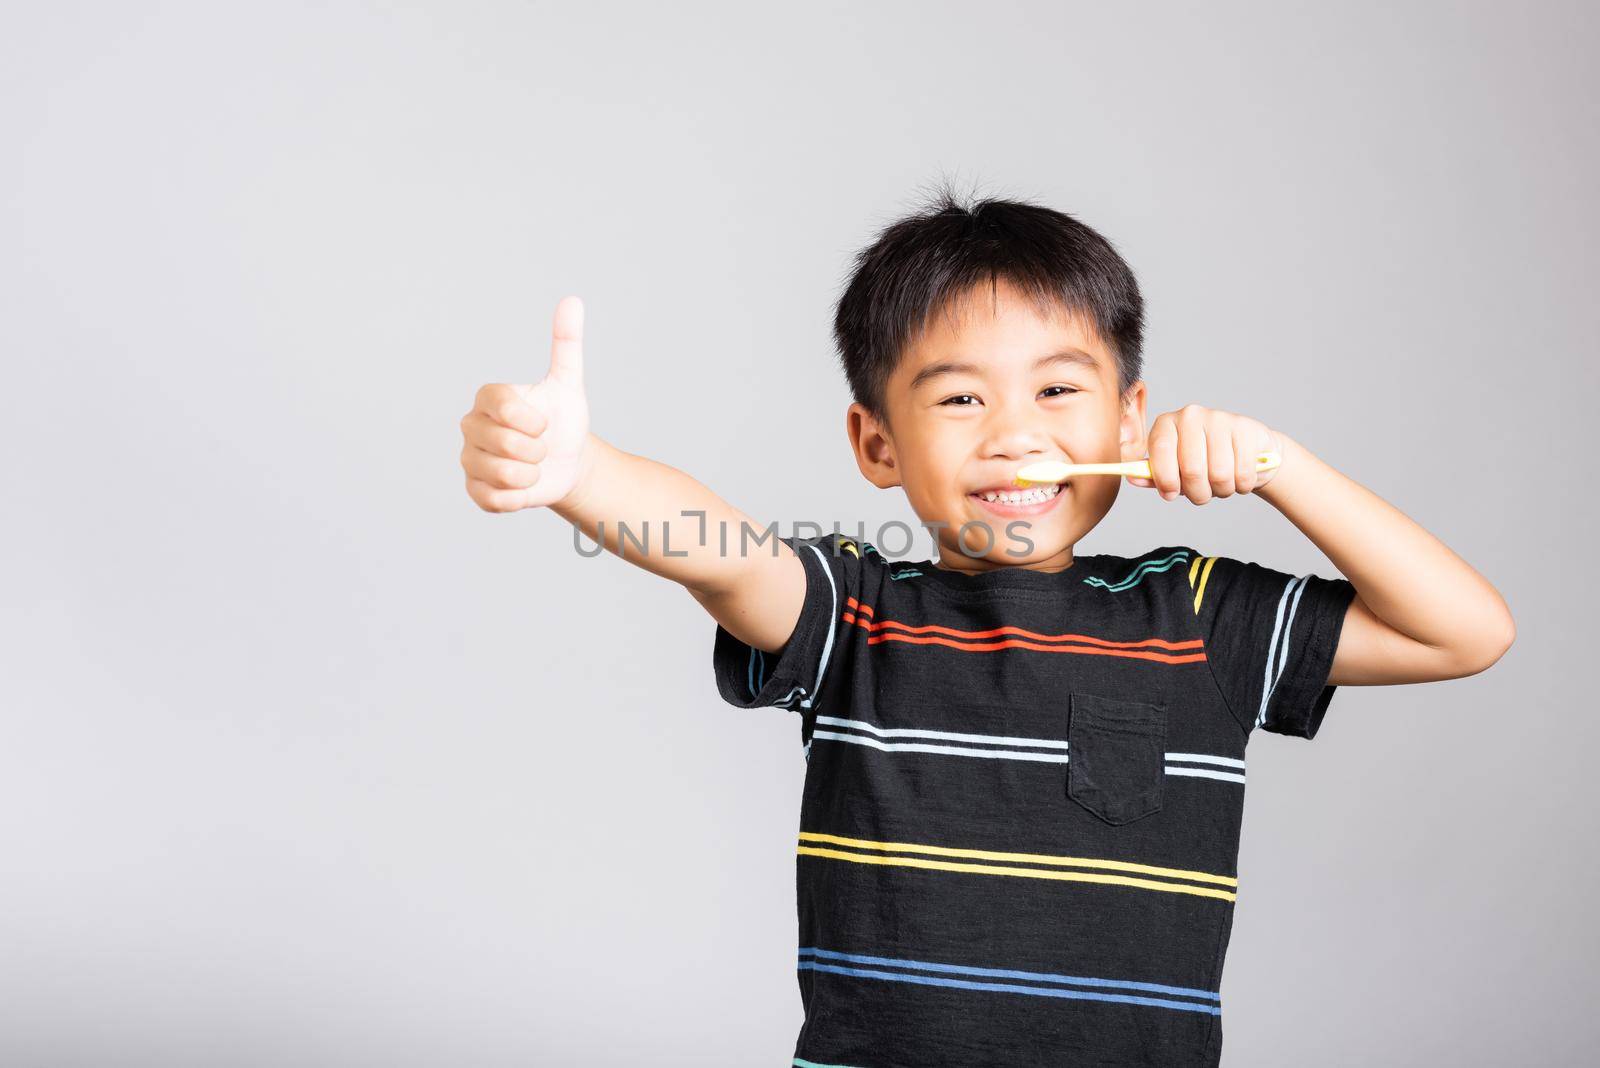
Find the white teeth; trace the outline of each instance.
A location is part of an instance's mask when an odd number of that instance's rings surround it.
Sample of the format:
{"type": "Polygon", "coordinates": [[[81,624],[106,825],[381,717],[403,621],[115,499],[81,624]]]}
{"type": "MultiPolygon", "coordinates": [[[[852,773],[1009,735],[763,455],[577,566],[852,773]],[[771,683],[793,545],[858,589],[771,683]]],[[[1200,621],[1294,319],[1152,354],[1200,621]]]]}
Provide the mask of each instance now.
{"type": "Polygon", "coordinates": [[[1018,490],[994,491],[986,491],[977,495],[982,499],[992,503],[1002,503],[1015,506],[1042,503],[1056,496],[1061,488],[1058,483],[1045,486],[1018,490]]]}

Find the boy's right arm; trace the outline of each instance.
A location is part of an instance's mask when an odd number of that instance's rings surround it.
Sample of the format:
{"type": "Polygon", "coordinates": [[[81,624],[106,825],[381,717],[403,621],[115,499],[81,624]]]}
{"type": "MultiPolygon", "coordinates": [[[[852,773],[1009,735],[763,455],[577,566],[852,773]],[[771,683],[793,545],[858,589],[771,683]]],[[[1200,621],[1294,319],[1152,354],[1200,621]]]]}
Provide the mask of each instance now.
{"type": "Polygon", "coordinates": [[[546,506],[627,561],[683,585],[729,633],[758,650],[779,652],[795,629],[806,593],[803,564],[788,545],[772,539],[776,554],[761,546],[746,555],[741,523],[759,529],[748,517],[680,470],[615,448],[590,432],[588,407],[582,379],[582,303],[570,296],[559,303],[554,320],[551,368],[544,381],[532,385],[492,384],[479,389],[473,409],[461,421],[464,443],[461,458],[469,496],[485,511],[501,513],[546,506]],[[620,541],[619,522],[647,546],[644,552],[634,540],[620,541]]]}

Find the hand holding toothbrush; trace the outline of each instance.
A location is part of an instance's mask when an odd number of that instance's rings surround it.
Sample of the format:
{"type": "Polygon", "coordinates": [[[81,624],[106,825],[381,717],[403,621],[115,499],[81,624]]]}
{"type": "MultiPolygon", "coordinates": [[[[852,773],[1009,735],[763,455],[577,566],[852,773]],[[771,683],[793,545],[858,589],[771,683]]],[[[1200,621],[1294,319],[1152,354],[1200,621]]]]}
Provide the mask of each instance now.
{"type": "Polygon", "coordinates": [[[1256,419],[1192,404],[1156,417],[1147,435],[1148,459],[1116,463],[1070,464],[1052,461],[1028,465],[1017,472],[1017,485],[1061,482],[1080,475],[1109,474],[1127,477],[1133,485],[1157,488],[1165,501],[1184,496],[1199,506],[1214,498],[1256,492],[1270,483],[1282,462],[1282,448],[1277,434],[1256,419]]]}

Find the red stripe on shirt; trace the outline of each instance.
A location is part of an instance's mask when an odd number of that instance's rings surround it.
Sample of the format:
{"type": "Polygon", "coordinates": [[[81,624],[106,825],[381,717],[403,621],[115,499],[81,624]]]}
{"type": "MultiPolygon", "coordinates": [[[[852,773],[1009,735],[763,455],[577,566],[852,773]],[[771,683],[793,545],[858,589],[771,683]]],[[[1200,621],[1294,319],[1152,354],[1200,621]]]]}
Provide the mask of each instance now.
{"type": "Polygon", "coordinates": [[[981,631],[969,631],[937,625],[912,625],[893,620],[869,621],[859,616],[872,616],[872,607],[848,598],[852,611],[843,612],[843,621],[868,630],[868,645],[891,641],[929,645],[938,645],[970,652],[987,652],[1015,648],[1039,651],[1121,656],[1174,664],[1204,661],[1203,641],[1197,639],[1175,642],[1153,637],[1136,641],[1115,641],[1082,634],[1043,634],[1010,625],[981,631]],[[1155,649],[1196,651],[1178,656],[1155,649]],[[1017,636],[998,641],[982,641],[1005,635],[1017,636]]]}

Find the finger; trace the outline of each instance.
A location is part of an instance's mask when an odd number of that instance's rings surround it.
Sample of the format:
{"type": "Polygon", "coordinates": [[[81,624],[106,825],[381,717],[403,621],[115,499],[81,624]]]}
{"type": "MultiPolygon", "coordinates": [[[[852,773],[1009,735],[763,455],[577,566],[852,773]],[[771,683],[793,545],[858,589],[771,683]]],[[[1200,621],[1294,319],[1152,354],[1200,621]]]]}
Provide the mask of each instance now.
{"type": "Polygon", "coordinates": [[[476,409],[497,423],[531,436],[537,436],[543,432],[549,421],[533,400],[536,395],[531,386],[525,394],[519,391],[522,387],[506,384],[496,384],[482,388],[476,409]]]}
{"type": "Polygon", "coordinates": [[[505,513],[517,511],[530,506],[528,491],[497,489],[480,480],[469,477],[467,481],[467,491],[470,498],[483,510],[494,513],[505,513]]]}
{"type": "Polygon", "coordinates": [[[463,419],[462,426],[465,441],[490,454],[530,463],[539,463],[546,457],[548,450],[542,438],[533,437],[495,422],[476,410],[463,419]]]}
{"type": "Polygon", "coordinates": [[[1217,413],[1207,422],[1207,458],[1210,490],[1213,497],[1223,498],[1230,497],[1235,491],[1236,442],[1234,432],[1235,420],[1225,414],[1217,413]]]}
{"type": "Polygon", "coordinates": [[[1208,474],[1207,443],[1203,421],[1193,406],[1186,406],[1178,420],[1177,461],[1183,495],[1197,505],[1205,503],[1211,499],[1208,474]]]}
{"type": "Polygon", "coordinates": [[[534,387],[531,383],[516,384],[498,383],[489,383],[479,388],[474,401],[474,410],[487,412],[489,405],[506,396],[520,398],[534,387]]]}
{"type": "Polygon", "coordinates": [[[521,462],[490,454],[469,444],[462,449],[461,462],[464,471],[471,477],[484,482],[497,489],[528,489],[539,479],[539,465],[521,462]]]}
{"type": "Polygon", "coordinates": [[[557,304],[553,325],[550,376],[566,385],[581,386],[583,366],[582,341],[584,311],[582,301],[577,296],[567,296],[557,304]]]}
{"type": "Polygon", "coordinates": [[[1179,478],[1176,431],[1169,417],[1163,413],[1153,426],[1149,440],[1149,460],[1152,472],[1152,481],[1165,501],[1177,498],[1181,489],[1179,478]]]}
{"type": "Polygon", "coordinates": [[[1241,427],[1236,425],[1233,434],[1234,464],[1235,468],[1234,477],[1235,491],[1240,494],[1248,494],[1252,492],[1257,482],[1257,475],[1255,457],[1244,437],[1241,427]]]}

